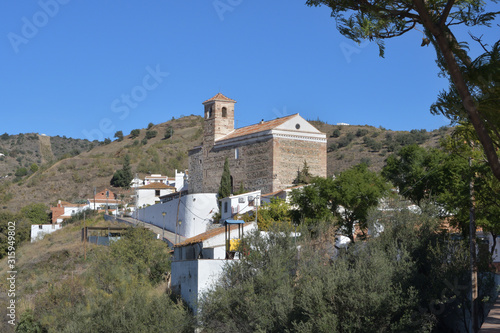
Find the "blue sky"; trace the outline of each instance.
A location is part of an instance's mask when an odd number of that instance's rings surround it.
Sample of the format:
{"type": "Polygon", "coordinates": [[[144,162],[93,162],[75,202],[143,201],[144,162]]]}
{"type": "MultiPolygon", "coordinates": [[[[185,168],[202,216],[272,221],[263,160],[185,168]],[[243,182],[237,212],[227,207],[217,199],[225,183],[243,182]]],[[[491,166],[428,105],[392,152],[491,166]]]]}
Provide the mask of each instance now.
{"type": "MultiPolygon", "coordinates": [[[[357,45],[339,34],[327,8],[312,8],[305,6],[305,1],[275,0],[142,1],[66,0],[10,1],[0,3],[0,92],[0,132],[12,134],[33,132],[94,140],[112,137],[118,129],[127,134],[133,129],[146,127],[149,122],[160,123],[182,115],[202,115],[202,102],[220,92],[237,101],[235,112],[238,127],[299,112],[306,119],[320,119],[332,124],[341,122],[357,125],[381,126],[395,130],[425,129],[433,130],[449,123],[444,117],[430,115],[429,108],[440,90],[447,87],[447,81],[439,77],[433,47],[419,47],[423,35],[416,30],[402,37],[387,41],[386,58],[379,58],[376,43],[357,45]]],[[[498,28],[471,30],[478,35],[483,34],[486,41],[498,34],[498,28]]],[[[464,29],[459,35],[470,41],[464,29]]]]}

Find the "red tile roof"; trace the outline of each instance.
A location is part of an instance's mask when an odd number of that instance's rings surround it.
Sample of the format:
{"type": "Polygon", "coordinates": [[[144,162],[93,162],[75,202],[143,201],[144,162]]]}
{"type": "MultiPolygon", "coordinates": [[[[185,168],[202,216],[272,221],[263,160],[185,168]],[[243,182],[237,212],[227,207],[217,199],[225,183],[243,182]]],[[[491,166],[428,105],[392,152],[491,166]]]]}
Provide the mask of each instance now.
{"type": "Polygon", "coordinates": [[[287,116],[282,118],[278,118],[270,121],[263,122],[234,130],[234,131],[223,137],[218,139],[217,141],[222,141],[238,137],[269,130],[273,129],[281,125],[298,114],[287,116]]]}
{"type": "MultiPolygon", "coordinates": [[[[189,238],[182,242],[174,246],[177,247],[181,247],[194,244],[199,243],[225,232],[225,228],[226,227],[223,226],[216,228],[210,230],[206,232],[193,237],[189,238]]],[[[237,231],[239,226],[235,225],[231,227],[231,231],[237,231]]],[[[248,222],[243,224],[243,228],[247,227],[249,225],[254,222],[248,222]]]]}
{"type": "Polygon", "coordinates": [[[291,190],[300,188],[305,186],[307,185],[298,185],[290,187],[284,189],[278,190],[277,191],[265,194],[262,194],[262,198],[263,197],[273,196],[278,194],[287,190],[291,190]]]}
{"type": "Polygon", "coordinates": [[[154,182],[137,188],[140,189],[175,189],[175,187],[170,186],[160,182],[154,182]]]}
{"type": "Polygon", "coordinates": [[[216,101],[224,101],[236,103],[236,101],[225,96],[219,92],[213,97],[203,102],[202,104],[205,104],[209,102],[216,101]]]}

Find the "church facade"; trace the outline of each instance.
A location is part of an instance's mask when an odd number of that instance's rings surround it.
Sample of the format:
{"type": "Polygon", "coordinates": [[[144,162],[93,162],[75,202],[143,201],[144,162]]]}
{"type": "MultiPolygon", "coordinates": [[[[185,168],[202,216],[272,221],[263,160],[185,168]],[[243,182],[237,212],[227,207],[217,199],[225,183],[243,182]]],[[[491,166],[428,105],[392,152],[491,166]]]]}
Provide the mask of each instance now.
{"type": "Polygon", "coordinates": [[[288,116],[237,129],[234,128],[234,107],[236,102],[220,93],[204,102],[204,136],[202,145],[189,150],[189,193],[216,193],[219,187],[225,159],[229,160],[233,192],[239,189],[241,185],[248,191],[261,190],[263,194],[281,190],[291,186],[306,161],[311,175],[325,177],[327,173],[327,158],[326,154],[327,144],[326,134],[319,131],[298,114],[288,116]]]}

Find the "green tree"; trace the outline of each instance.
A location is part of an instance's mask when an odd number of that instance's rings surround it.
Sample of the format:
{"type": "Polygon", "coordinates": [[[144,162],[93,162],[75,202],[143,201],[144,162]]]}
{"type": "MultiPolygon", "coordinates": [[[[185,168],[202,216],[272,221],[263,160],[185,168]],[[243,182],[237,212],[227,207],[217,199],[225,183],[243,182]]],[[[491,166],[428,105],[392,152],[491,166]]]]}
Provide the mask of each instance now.
{"type": "Polygon", "coordinates": [[[225,198],[231,195],[232,191],[231,176],[229,166],[229,162],[228,158],[226,158],[224,163],[224,167],[223,172],[221,178],[218,194],[219,199],[225,198]]]}
{"type": "Polygon", "coordinates": [[[389,194],[389,187],[385,180],[378,173],[370,171],[366,164],[360,164],[341,173],[333,182],[332,197],[332,201],[342,208],[335,209],[334,213],[340,218],[340,227],[339,232],[350,238],[354,243],[354,226],[356,222],[364,236],[368,226],[367,223],[368,214],[370,209],[378,206],[380,200],[389,194]]]}
{"type": "Polygon", "coordinates": [[[174,131],[172,127],[173,126],[167,126],[166,130],[165,128],[164,139],[168,139],[173,136],[174,131]]]}
{"type": "Polygon", "coordinates": [[[33,224],[45,224],[50,223],[50,217],[48,213],[49,209],[45,204],[39,203],[33,203],[28,205],[21,208],[21,214],[26,218],[33,224]]]}
{"type": "Polygon", "coordinates": [[[414,144],[402,148],[396,153],[389,156],[381,174],[398,188],[401,195],[419,205],[423,199],[428,199],[431,195],[435,195],[442,181],[441,176],[445,176],[441,172],[442,161],[446,158],[446,154],[438,149],[427,149],[414,144]]]}
{"type": "Polygon", "coordinates": [[[151,139],[155,137],[156,137],[157,133],[157,131],[153,130],[147,130],[146,132],[146,136],[144,136],[148,139],[151,139]]]}
{"type": "Polygon", "coordinates": [[[131,180],[132,182],[133,177],[130,164],[130,157],[129,155],[125,155],[122,169],[116,171],[113,176],[110,182],[111,187],[112,186],[119,187],[127,188],[126,189],[130,188],[131,180]]]}
{"type": "Polygon", "coordinates": [[[137,138],[140,134],[140,129],[135,129],[131,131],[130,134],[130,138],[133,139],[137,138]]]}
{"type": "Polygon", "coordinates": [[[16,170],[15,175],[17,177],[22,177],[27,175],[28,174],[28,170],[26,168],[22,167],[16,170]]]}
{"type": "Polygon", "coordinates": [[[118,143],[119,142],[123,140],[124,136],[123,137],[123,132],[120,130],[118,131],[114,134],[115,139],[116,137],[117,139],[118,143]]]}
{"type": "Polygon", "coordinates": [[[258,211],[257,221],[259,230],[268,231],[272,225],[276,223],[285,223],[290,224],[291,222],[290,206],[285,200],[277,198],[271,198],[270,203],[264,202],[258,211]]]}
{"type": "Polygon", "coordinates": [[[457,94],[482,146],[490,166],[496,178],[500,180],[500,161],[495,144],[495,139],[500,139],[498,131],[494,132],[494,128],[498,125],[497,113],[490,117],[491,113],[479,110],[471,90],[465,69],[475,67],[469,56],[466,43],[457,40],[451,29],[457,25],[475,26],[480,25],[489,26],[499,12],[486,12],[486,2],[478,0],[436,1],[413,0],[409,1],[379,1],[375,2],[343,0],[334,1],[326,0],[307,0],[306,4],[310,6],[317,6],[324,5],[331,8],[332,16],[336,19],[339,32],[345,36],[359,43],[362,39],[375,40],[379,46],[381,56],[384,56],[384,39],[398,37],[412,30],[417,26],[421,26],[425,32],[425,36],[422,41],[422,46],[432,43],[437,53],[438,65],[444,74],[448,75],[456,90],[457,94]],[[494,127],[487,125],[494,122],[494,127]]]}
{"type": "Polygon", "coordinates": [[[33,173],[37,172],[39,168],[37,164],[36,163],[32,163],[34,164],[31,164],[30,169],[31,172],[33,173]]]}
{"type": "Polygon", "coordinates": [[[295,208],[291,210],[291,215],[294,222],[297,223],[313,224],[322,221],[333,221],[333,212],[337,207],[332,197],[333,182],[333,178],[325,178],[315,177],[312,182],[311,185],[292,190],[291,197],[291,203],[295,208]]]}
{"type": "Polygon", "coordinates": [[[304,162],[302,170],[299,170],[296,178],[293,183],[298,185],[309,184],[313,178],[311,174],[310,175],[309,167],[304,159],[304,162]]]}
{"type": "Polygon", "coordinates": [[[150,122],[147,127],[147,130],[150,130],[154,125],[154,124],[150,122]]]}

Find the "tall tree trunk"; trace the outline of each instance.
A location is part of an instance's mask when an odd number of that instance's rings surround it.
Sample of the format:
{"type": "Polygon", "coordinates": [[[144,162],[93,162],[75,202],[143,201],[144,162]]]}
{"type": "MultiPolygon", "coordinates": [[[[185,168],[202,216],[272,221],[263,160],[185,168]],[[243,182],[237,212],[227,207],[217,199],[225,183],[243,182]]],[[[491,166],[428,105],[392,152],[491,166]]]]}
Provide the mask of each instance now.
{"type": "Polygon", "coordinates": [[[446,35],[446,31],[443,25],[438,25],[434,23],[425,5],[424,1],[420,0],[413,0],[415,7],[421,18],[423,26],[433,35],[442,54],[445,60],[447,69],[463,103],[465,109],[481,143],[491,169],[496,178],[500,181],[500,161],[492,140],[475,105],[454,54],[450,46],[450,42],[446,35]]]}

